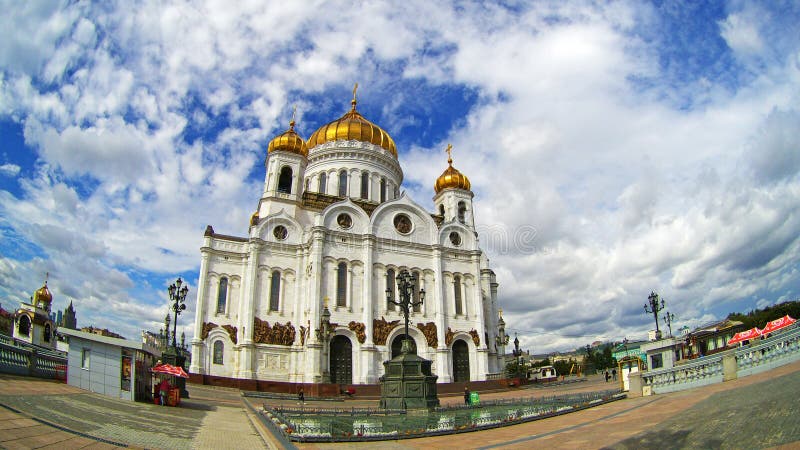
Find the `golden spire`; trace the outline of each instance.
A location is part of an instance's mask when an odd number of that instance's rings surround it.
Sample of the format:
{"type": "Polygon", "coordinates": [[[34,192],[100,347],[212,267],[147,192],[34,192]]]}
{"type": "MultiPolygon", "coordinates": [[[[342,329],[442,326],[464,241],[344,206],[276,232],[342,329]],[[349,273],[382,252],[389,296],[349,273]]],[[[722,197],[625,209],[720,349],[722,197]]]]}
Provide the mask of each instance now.
{"type": "Polygon", "coordinates": [[[294,130],[295,122],[296,111],[297,109],[296,105],[293,106],[292,117],[290,121],[290,130],[294,130]]]}
{"type": "Polygon", "coordinates": [[[446,149],[446,151],[448,155],[448,164],[451,165],[452,165],[452,156],[451,154],[452,150],[452,146],[449,142],[448,145],[446,149]]]}
{"type": "Polygon", "coordinates": [[[353,99],[351,100],[352,110],[355,111],[357,102],[357,93],[358,83],[355,83],[352,93],[353,95],[353,99]]]}

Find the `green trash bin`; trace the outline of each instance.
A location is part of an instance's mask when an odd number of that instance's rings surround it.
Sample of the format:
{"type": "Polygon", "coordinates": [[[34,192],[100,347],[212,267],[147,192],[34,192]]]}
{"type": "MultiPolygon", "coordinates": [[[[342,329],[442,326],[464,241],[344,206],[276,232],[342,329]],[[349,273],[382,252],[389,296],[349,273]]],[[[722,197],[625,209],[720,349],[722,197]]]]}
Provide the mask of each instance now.
{"type": "Polygon", "coordinates": [[[474,391],[470,393],[470,405],[479,405],[480,402],[479,397],[479,393],[474,391]]]}

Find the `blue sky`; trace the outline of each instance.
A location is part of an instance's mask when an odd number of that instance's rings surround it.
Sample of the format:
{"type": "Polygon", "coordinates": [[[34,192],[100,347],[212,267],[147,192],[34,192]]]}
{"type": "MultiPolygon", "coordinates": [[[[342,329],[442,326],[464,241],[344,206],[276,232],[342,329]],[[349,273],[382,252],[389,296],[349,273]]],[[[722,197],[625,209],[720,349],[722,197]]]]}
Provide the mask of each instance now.
{"type": "Polygon", "coordinates": [[[130,337],[158,328],[167,312],[166,287],[179,275],[190,281],[191,301],[179,324],[191,337],[201,237],[207,223],[224,234],[243,235],[262,188],[266,144],[287,127],[293,106],[297,105],[297,129],[303,137],[347,111],[353,83],[359,82],[359,111],[389,132],[396,142],[405,174],[404,188],[417,201],[432,208],[433,182],[446,166],[445,146],[453,143],[455,165],[472,180],[480,238],[500,281],[500,300],[509,329],[536,352],[570,349],[592,341],[644,337],[653,324],[642,308],[651,289],[663,294],[678,326],[700,324],[726,315],[799,297],[800,161],[800,6],[795,2],[510,2],[506,4],[449,2],[267,2],[233,6],[225,2],[142,2],[96,5],[80,2],[2,2],[0,61],[0,300],[6,310],[30,296],[48,271],[57,309],[75,302],[79,325],[105,326],[130,337]]]}

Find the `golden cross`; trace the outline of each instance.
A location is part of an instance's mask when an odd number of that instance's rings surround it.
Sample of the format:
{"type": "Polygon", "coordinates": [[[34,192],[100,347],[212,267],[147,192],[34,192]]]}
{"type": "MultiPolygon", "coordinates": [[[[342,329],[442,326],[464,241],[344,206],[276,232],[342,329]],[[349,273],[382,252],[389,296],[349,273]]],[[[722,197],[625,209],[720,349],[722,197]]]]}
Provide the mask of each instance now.
{"type": "Polygon", "coordinates": [[[448,155],[448,163],[452,163],[452,157],[451,152],[452,150],[452,146],[449,142],[448,145],[446,149],[446,151],[448,155]]]}
{"type": "Polygon", "coordinates": [[[297,108],[295,104],[293,107],[292,115],[290,123],[290,128],[293,129],[295,122],[295,120],[296,112],[297,108]]]}
{"type": "Polygon", "coordinates": [[[358,83],[355,83],[352,93],[353,93],[353,102],[356,102],[356,94],[358,86],[358,83]]]}

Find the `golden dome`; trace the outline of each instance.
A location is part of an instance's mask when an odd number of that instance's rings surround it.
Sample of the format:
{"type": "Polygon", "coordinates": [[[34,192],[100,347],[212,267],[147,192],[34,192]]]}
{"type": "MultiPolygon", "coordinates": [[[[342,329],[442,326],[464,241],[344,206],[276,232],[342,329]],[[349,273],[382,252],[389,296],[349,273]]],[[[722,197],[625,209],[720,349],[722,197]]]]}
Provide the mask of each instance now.
{"type": "Polygon", "coordinates": [[[43,286],[35,292],[33,296],[33,300],[34,306],[38,306],[41,303],[49,305],[52,301],[52,295],[47,286],[47,281],[43,286]]]}
{"type": "Polygon", "coordinates": [[[452,166],[452,158],[450,154],[452,147],[449,143],[447,150],[448,154],[448,168],[437,179],[434,186],[436,194],[445,189],[450,188],[454,188],[466,190],[470,191],[471,185],[469,179],[464,175],[452,166]]]}
{"type": "Polygon", "coordinates": [[[286,151],[302,155],[302,156],[307,157],[308,153],[308,149],[304,140],[294,131],[295,122],[293,118],[290,122],[290,128],[270,141],[267,152],[268,154],[277,151],[286,151]]]}
{"type": "Polygon", "coordinates": [[[311,135],[308,141],[308,145],[309,149],[325,143],[340,140],[354,140],[371,143],[379,146],[390,152],[397,159],[397,152],[395,143],[388,133],[362,116],[356,109],[355,89],[353,90],[354,96],[351,102],[352,106],[351,110],[338,119],[327,124],[321,127],[311,135]]]}

